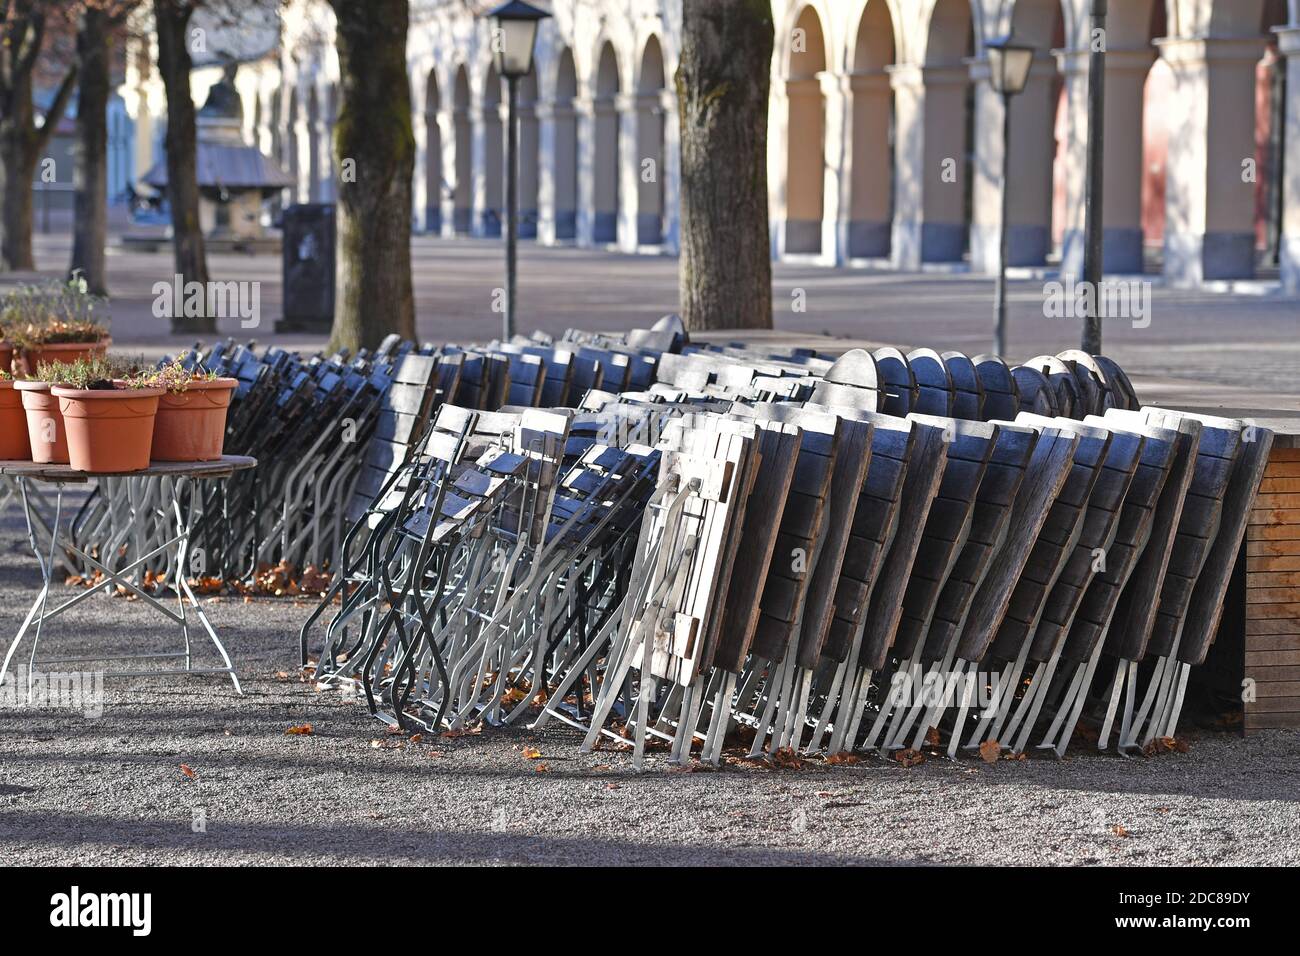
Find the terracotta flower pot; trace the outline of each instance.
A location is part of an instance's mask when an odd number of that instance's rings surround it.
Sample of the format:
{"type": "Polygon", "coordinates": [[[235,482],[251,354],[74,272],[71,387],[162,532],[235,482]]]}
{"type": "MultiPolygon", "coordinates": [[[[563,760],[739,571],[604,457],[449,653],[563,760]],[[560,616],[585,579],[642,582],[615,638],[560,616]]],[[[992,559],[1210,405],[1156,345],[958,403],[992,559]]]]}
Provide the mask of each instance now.
{"type": "Polygon", "coordinates": [[[31,460],[31,452],[27,423],[22,401],[21,393],[15,390],[13,381],[0,381],[0,460],[31,460]]]}
{"type": "Polygon", "coordinates": [[[8,373],[12,373],[12,364],[14,348],[9,342],[0,342],[0,371],[8,373]]]}
{"type": "Polygon", "coordinates": [[[49,344],[22,349],[20,361],[29,376],[34,376],[40,364],[46,362],[50,363],[71,364],[86,358],[105,355],[112,342],[111,338],[106,337],[95,343],[65,343],[49,344]]]}
{"type": "Polygon", "coordinates": [[[67,432],[69,462],[75,470],[102,473],[120,473],[143,470],[149,466],[154,424],[162,389],[139,389],[83,390],[56,386],[50,391],[59,401],[67,432]]]}
{"type": "Polygon", "coordinates": [[[217,460],[222,456],[228,408],[238,381],[232,378],[220,378],[212,380],[191,382],[185,392],[165,392],[160,399],[154,430],[152,458],[157,461],[182,462],[217,460]]]}
{"type": "Polygon", "coordinates": [[[43,382],[18,380],[12,383],[14,388],[21,396],[21,401],[26,417],[26,426],[30,444],[31,460],[37,463],[67,464],[69,460],[65,426],[58,400],[50,394],[51,386],[43,382]]]}

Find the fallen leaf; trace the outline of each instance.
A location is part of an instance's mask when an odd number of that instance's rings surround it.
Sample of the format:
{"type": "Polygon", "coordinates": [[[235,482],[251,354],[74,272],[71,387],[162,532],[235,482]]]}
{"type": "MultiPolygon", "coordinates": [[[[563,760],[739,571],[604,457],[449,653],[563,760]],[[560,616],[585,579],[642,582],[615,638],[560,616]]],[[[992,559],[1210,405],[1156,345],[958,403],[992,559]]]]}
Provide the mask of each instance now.
{"type": "Polygon", "coordinates": [[[311,723],[292,726],[285,730],[285,735],[302,736],[314,734],[314,729],[311,723]]]}
{"type": "Polygon", "coordinates": [[[541,752],[531,747],[527,747],[522,750],[522,755],[525,759],[534,760],[541,758],[542,756],[541,752]]]}
{"type": "Polygon", "coordinates": [[[1127,838],[1130,834],[1128,830],[1124,826],[1116,824],[1111,827],[1112,833],[1118,837],[1123,838],[1127,838]]]}
{"type": "Polygon", "coordinates": [[[535,767],[535,771],[538,773],[545,773],[550,771],[547,765],[543,763],[538,763],[535,767]]]}
{"type": "Polygon", "coordinates": [[[179,765],[180,772],[188,778],[193,779],[197,778],[195,772],[189,765],[183,763],[179,765]]]}
{"type": "Polygon", "coordinates": [[[925,755],[911,748],[893,752],[893,759],[904,767],[909,768],[925,762],[925,755]]]}
{"type": "Polygon", "coordinates": [[[931,726],[927,731],[925,737],[925,744],[932,747],[938,747],[941,742],[940,733],[938,727],[931,726]]]}
{"type": "Polygon", "coordinates": [[[804,766],[804,762],[793,748],[789,747],[780,748],[771,754],[771,760],[773,765],[785,769],[802,769],[804,766]]]}
{"type": "Polygon", "coordinates": [[[857,755],[846,751],[842,751],[830,755],[825,759],[825,763],[829,765],[851,765],[859,763],[861,758],[857,755]]]}
{"type": "Polygon", "coordinates": [[[1001,752],[1001,744],[995,740],[987,740],[979,745],[979,752],[981,759],[990,764],[996,763],[999,759],[1001,752]]]}

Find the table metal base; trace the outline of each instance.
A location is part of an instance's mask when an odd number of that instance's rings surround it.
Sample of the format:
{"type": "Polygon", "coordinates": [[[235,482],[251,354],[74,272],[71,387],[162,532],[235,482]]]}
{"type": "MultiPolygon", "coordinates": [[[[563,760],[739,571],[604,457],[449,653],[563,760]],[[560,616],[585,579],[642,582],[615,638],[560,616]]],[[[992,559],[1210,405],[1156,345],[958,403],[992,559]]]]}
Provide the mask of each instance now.
{"type": "Polygon", "coordinates": [[[139,662],[151,660],[183,661],[183,666],[163,669],[137,670],[122,669],[102,671],[104,677],[121,677],[228,674],[237,694],[243,693],[230,657],[186,579],[190,536],[199,516],[197,508],[191,508],[188,515],[182,513],[177,494],[172,496],[171,505],[175,520],[174,533],[148,543],[149,550],[116,571],[79,548],[62,531],[64,484],[57,481],[53,521],[48,536],[48,549],[44,553],[36,531],[45,524],[33,511],[35,506],[28,485],[31,480],[50,480],[12,476],[20,491],[30,543],[42,572],[43,584],[40,592],[8,649],[0,673],[0,686],[7,678],[11,662],[25,637],[31,632],[27,701],[31,702],[33,681],[38,665],[76,663],[139,662]],[[112,587],[122,587],[179,627],[183,648],[177,651],[148,654],[61,657],[37,659],[36,654],[45,623],[99,592],[112,587]],[[75,596],[51,607],[50,601],[54,572],[61,553],[71,554],[102,574],[104,578],[75,596]],[[162,554],[175,555],[167,586],[177,595],[176,611],[131,579],[148,561],[162,554]],[[196,620],[224,662],[223,667],[195,667],[190,632],[196,620]]]}

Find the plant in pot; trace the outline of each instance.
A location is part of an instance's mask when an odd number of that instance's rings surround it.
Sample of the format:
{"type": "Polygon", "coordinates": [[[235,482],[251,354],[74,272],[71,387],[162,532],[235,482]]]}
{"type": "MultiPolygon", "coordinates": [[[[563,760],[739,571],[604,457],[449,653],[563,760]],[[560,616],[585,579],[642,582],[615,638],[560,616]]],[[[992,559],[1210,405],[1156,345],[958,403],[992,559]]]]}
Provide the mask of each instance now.
{"type": "Polygon", "coordinates": [[[6,329],[3,338],[17,353],[18,361],[29,376],[34,375],[41,364],[52,362],[67,363],[94,356],[104,356],[111,342],[107,326],[96,313],[105,314],[107,299],[88,293],[84,278],[75,274],[69,281],[18,286],[7,295],[0,306],[0,322],[6,329]]]}
{"type": "Polygon", "coordinates": [[[150,375],[133,374],[120,363],[104,358],[86,358],[70,364],[42,366],[43,372],[52,379],[50,393],[58,401],[66,432],[69,463],[75,470],[100,473],[126,473],[146,469],[150,462],[154,423],[162,390],[152,384],[150,375]]]}
{"type": "Polygon", "coordinates": [[[14,347],[9,338],[7,323],[0,316],[0,373],[12,374],[12,364],[14,352],[14,347]]]}
{"type": "Polygon", "coordinates": [[[154,460],[174,462],[209,461],[220,459],[223,451],[227,415],[233,393],[238,384],[237,379],[220,377],[200,367],[189,368],[177,358],[142,376],[152,385],[163,390],[155,420],[152,455],[154,460]]]}
{"type": "Polygon", "coordinates": [[[67,464],[69,460],[65,428],[58,400],[52,396],[50,378],[57,378],[62,365],[46,363],[38,367],[36,376],[29,378],[16,378],[12,385],[24,413],[31,461],[42,464],[67,464]]]}
{"type": "Polygon", "coordinates": [[[21,393],[15,390],[13,377],[6,369],[0,368],[0,460],[31,460],[31,450],[21,393]]]}

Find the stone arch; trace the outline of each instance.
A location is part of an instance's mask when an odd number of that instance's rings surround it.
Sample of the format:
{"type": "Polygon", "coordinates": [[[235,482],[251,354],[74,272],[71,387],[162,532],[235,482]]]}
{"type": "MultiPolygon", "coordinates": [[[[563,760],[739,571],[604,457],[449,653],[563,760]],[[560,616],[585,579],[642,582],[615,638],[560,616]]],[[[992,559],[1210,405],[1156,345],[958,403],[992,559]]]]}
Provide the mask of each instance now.
{"type": "Polygon", "coordinates": [[[823,22],[815,7],[810,4],[801,9],[790,34],[787,56],[788,68],[785,83],[788,106],[786,186],[786,207],[784,249],[786,253],[819,254],[822,250],[822,223],[825,193],[825,146],[826,104],[820,80],[827,69],[828,61],[826,37],[823,22]]]}
{"type": "Polygon", "coordinates": [[[620,121],[617,102],[621,89],[621,83],[618,59],[612,42],[607,40],[602,44],[593,83],[594,135],[593,168],[593,208],[592,239],[598,243],[613,243],[617,241],[617,225],[620,206],[619,171],[620,139],[620,121]]]}
{"type": "Polygon", "coordinates": [[[852,103],[850,213],[848,236],[848,255],[853,258],[882,258],[890,255],[894,197],[894,98],[887,69],[896,63],[896,41],[894,21],[885,0],[868,0],[859,18],[852,45],[847,49],[850,55],[852,103]]]}
{"type": "Polygon", "coordinates": [[[665,174],[665,112],[662,101],[666,78],[662,47],[657,37],[652,34],[644,44],[637,77],[636,117],[637,121],[637,245],[660,245],[664,239],[666,206],[664,187],[665,174]]]}

